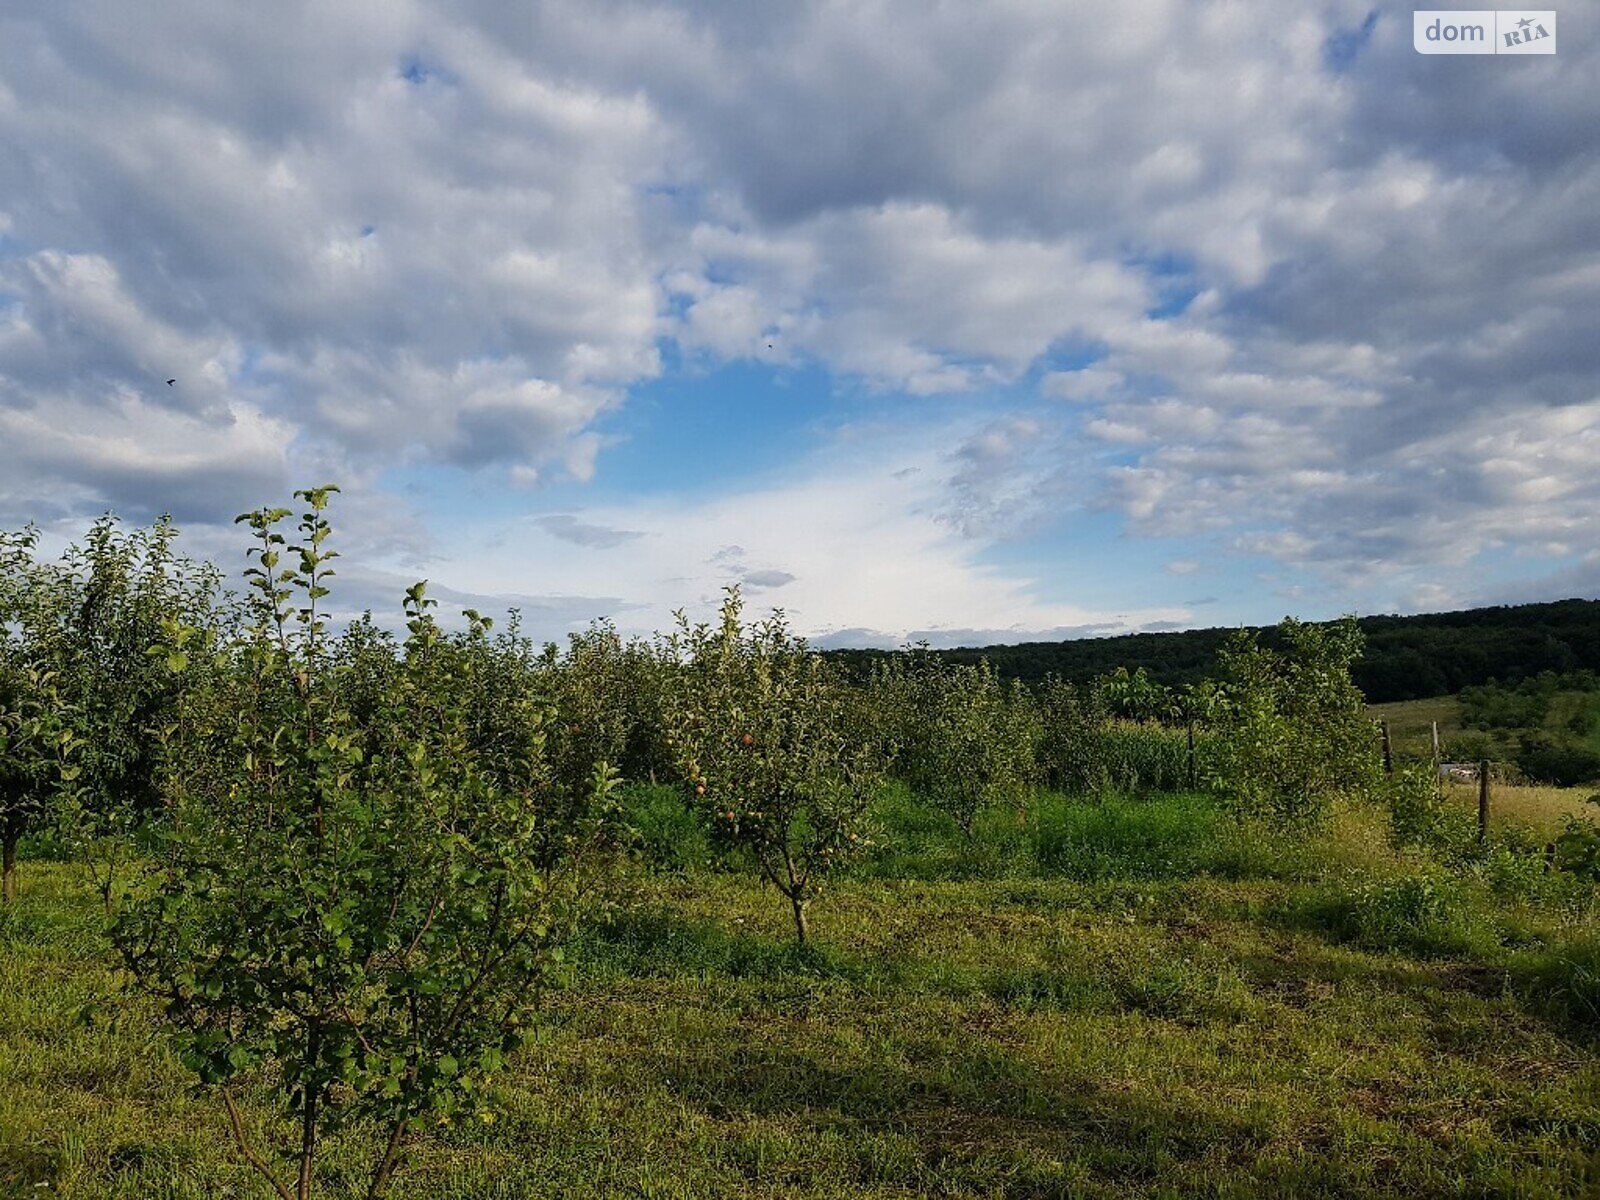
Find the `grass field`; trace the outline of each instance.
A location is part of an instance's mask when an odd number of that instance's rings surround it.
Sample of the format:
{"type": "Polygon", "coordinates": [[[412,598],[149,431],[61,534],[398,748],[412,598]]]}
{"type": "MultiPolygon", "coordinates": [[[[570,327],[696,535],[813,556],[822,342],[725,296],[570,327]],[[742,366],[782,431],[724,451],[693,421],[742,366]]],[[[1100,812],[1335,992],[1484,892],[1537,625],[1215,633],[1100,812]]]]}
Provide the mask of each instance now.
{"type": "MultiPolygon", "coordinates": [[[[573,947],[568,977],[547,996],[548,1025],[501,1080],[493,1122],[438,1128],[418,1141],[393,1194],[405,1197],[1031,1197],[1437,1195],[1542,1197],[1593,1194],[1600,1183],[1600,957],[1592,888],[1495,864],[1457,874],[1386,848],[1378,814],[1347,811],[1319,835],[1283,837],[1236,825],[1200,797],[1040,804],[1028,815],[990,813],[970,842],[901,792],[884,805],[882,847],[816,907],[813,950],[793,948],[784,906],[749,873],[718,864],[639,872],[640,901],[573,947]]],[[[143,1006],[119,998],[92,898],[68,867],[28,863],[21,902],[0,919],[0,1195],[254,1197],[268,1194],[232,1154],[216,1100],[192,1095],[143,1006]]],[[[352,1196],[369,1135],[352,1129],[331,1143],[324,1195],[352,1196]]]]}
{"type": "Polygon", "coordinates": [[[1389,723],[1393,752],[1398,758],[1431,759],[1432,723],[1437,722],[1440,739],[1447,739],[1461,731],[1459,700],[1454,696],[1442,696],[1427,699],[1368,705],[1369,711],[1375,720],[1385,720],[1389,723]]]}
{"type": "MultiPolygon", "coordinates": [[[[1600,820],[1600,805],[1588,803],[1588,798],[1597,794],[1596,787],[1558,787],[1530,784],[1507,784],[1496,781],[1492,790],[1491,815],[1495,823],[1517,823],[1547,835],[1558,831],[1568,816],[1600,820]]],[[[1459,704],[1453,695],[1426,699],[1368,706],[1373,718],[1389,721],[1393,748],[1396,758],[1426,760],[1431,756],[1431,724],[1437,721],[1441,740],[1461,732],[1459,704]]],[[[1459,805],[1476,810],[1477,790],[1476,784],[1447,784],[1447,794],[1459,805]]]]}
{"type": "MultiPolygon", "coordinates": [[[[1491,791],[1491,824],[1498,825],[1516,823],[1546,835],[1558,833],[1568,817],[1600,821],[1600,804],[1591,803],[1589,799],[1597,794],[1594,787],[1565,788],[1535,785],[1514,785],[1494,782],[1491,791]]],[[[1446,785],[1446,794],[1458,804],[1475,812],[1478,801],[1477,784],[1452,783],[1446,785]]]]}

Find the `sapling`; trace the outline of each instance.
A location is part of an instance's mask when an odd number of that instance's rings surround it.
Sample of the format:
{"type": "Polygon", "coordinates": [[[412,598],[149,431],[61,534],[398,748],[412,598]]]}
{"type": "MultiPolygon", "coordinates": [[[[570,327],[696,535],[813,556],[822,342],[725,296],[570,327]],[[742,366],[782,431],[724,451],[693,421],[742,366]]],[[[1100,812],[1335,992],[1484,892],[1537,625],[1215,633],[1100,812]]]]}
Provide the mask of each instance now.
{"type": "Polygon", "coordinates": [[[1252,633],[1241,632],[1220,652],[1219,663],[1223,678],[1217,691],[1208,698],[1209,718],[1217,735],[1206,781],[1240,813],[1266,815],[1290,822],[1313,821],[1325,813],[1329,801],[1337,796],[1368,794],[1376,787],[1381,768],[1375,726],[1366,713],[1365,699],[1351,678],[1351,667],[1361,654],[1364,639],[1353,617],[1323,625],[1287,619],[1278,626],[1283,649],[1263,647],[1252,633]]]}

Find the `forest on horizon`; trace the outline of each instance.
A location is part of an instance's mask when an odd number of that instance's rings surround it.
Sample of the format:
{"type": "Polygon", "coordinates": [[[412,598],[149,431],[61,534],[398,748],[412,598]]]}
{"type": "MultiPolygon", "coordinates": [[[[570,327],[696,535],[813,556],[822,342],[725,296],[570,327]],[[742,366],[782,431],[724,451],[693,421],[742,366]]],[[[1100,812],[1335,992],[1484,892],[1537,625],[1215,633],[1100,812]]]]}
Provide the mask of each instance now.
{"type": "MultiPolygon", "coordinates": [[[[1515,683],[1543,672],[1600,671],[1600,600],[1568,599],[1559,601],[1404,616],[1386,615],[1360,617],[1357,622],[1366,639],[1365,652],[1352,668],[1353,677],[1371,704],[1447,695],[1490,682],[1515,683]]],[[[1121,667],[1131,671],[1142,668],[1157,682],[1174,687],[1205,679],[1214,669],[1218,649],[1237,631],[1229,626],[1200,629],[944,650],[938,653],[953,662],[966,663],[987,659],[1001,675],[1035,685],[1052,674],[1078,684],[1121,667]]],[[[884,651],[848,649],[826,652],[862,671],[884,651]]],[[[1266,645],[1273,645],[1277,634],[1274,627],[1254,628],[1266,645]]]]}

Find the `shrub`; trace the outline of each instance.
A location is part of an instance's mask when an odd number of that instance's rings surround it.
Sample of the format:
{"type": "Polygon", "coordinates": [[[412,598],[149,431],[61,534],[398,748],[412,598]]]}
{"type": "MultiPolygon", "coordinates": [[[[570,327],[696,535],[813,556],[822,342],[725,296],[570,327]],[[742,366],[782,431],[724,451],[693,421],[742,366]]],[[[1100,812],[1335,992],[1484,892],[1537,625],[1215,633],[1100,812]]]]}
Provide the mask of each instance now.
{"type": "Polygon", "coordinates": [[[1587,747],[1541,733],[1526,733],[1520,739],[1515,761],[1520,771],[1530,779],[1558,786],[1580,786],[1600,779],[1600,753],[1587,747]]]}
{"type": "Polygon", "coordinates": [[[1540,676],[1523,681],[1519,686],[1502,686],[1492,680],[1482,685],[1463,687],[1458,694],[1462,725],[1474,730],[1514,729],[1538,726],[1548,713],[1558,678],[1551,672],[1544,672],[1540,676]]]}
{"type": "Polygon", "coordinates": [[[1451,735],[1442,741],[1441,754],[1444,761],[1460,763],[1473,763],[1501,758],[1504,752],[1493,736],[1482,732],[1464,732],[1451,735]]]}
{"type": "Polygon", "coordinates": [[[1431,767],[1414,765],[1399,770],[1381,785],[1381,795],[1387,803],[1390,821],[1389,836],[1394,846],[1435,846],[1445,842],[1455,827],[1455,811],[1449,807],[1431,767]]]}
{"type": "Polygon", "coordinates": [[[1477,872],[1493,893],[1501,897],[1522,898],[1534,896],[1546,889],[1547,881],[1552,880],[1542,851],[1512,844],[1501,843],[1492,846],[1483,854],[1476,866],[1477,872]]]}
{"type": "Polygon", "coordinates": [[[1557,869],[1592,882],[1600,883],[1600,828],[1591,822],[1568,816],[1563,832],[1556,838],[1554,864],[1557,869]]]}

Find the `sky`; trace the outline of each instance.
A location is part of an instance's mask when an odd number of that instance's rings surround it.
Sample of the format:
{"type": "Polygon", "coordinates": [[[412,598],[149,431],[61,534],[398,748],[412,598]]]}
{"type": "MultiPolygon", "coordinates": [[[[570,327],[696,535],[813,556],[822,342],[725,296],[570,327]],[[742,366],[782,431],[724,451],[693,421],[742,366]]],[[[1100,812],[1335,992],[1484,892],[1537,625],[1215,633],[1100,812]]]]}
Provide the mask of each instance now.
{"type": "Polygon", "coordinates": [[[405,584],[426,577],[443,610],[520,608],[530,632],[554,639],[602,615],[632,633],[707,613],[730,583],[822,645],[973,644],[1600,595],[1600,0],[1561,6],[1554,56],[1422,56],[1413,51],[1411,10],[1387,4],[1164,0],[1118,5],[1013,0],[646,3],[365,0],[222,6],[211,0],[9,0],[0,13],[0,527],[35,522],[58,543],[108,509],[136,522],[171,512],[191,553],[243,566],[235,515],[333,481],[342,606],[395,616],[405,584]]]}

